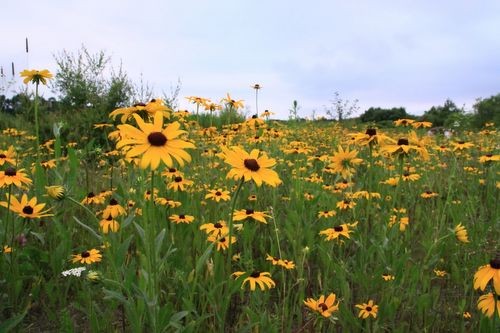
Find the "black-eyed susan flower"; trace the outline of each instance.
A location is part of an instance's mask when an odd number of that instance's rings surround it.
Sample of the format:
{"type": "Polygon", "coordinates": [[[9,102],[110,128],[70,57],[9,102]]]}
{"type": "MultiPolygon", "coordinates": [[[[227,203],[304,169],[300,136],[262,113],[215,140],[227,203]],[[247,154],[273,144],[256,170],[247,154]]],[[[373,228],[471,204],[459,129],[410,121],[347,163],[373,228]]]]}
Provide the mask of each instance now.
{"type": "Polygon", "coordinates": [[[420,194],[421,197],[425,199],[433,198],[438,196],[439,194],[435,192],[428,190],[420,194]]]}
{"type": "Polygon", "coordinates": [[[395,279],[395,276],[387,273],[383,273],[385,274],[382,274],[382,279],[383,277],[384,281],[391,281],[395,279]]]}
{"type": "Polygon", "coordinates": [[[275,287],[275,282],[273,281],[269,272],[265,272],[255,271],[248,275],[247,276],[245,272],[239,271],[234,273],[231,275],[237,279],[242,276],[246,276],[242,283],[241,289],[248,283],[251,291],[255,291],[257,284],[262,291],[275,287]]]}
{"type": "Polygon", "coordinates": [[[168,183],[167,187],[168,189],[172,189],[175,191],[184,191],[190,186],[194,184],[194,182],[185,178],[181,176],[175,176],[172,181],[168,183]]]}
{"type": "Polygon", "coordinates": [[[189,224],[193,222],[194,220],[194,216],[183,214],[174,214],[170,216],[169,215],[169,220],[174,223],[178,224],[182,223],[189,224]]]}
{"type": "Polygon", "coordinates": [[[453,151],[460,151],[468,149],[475,146],[474,145],[474,144],[470,142],[460,141],[455,141],[450,143],[453,145],[453,151]]]}
{"type": "Polygon", "coordinates": [[[392,155],[404,155],[408,154],[412,151],[419,152],[420,154],[421,150],[418,146],[411,144],[408,138],[399,138],[397,142],[394,144],[387,144],[383,146],[382,145],[381,151],[392,155]]]}
{"type": "Polygon", "coordinates": [[[380,132],[375,128],[369,128],[363,133],[356,133],[352,134],[354,138],[354,142],[359,145],[376,145],[380,144],[382,145],[387,142],[392,141],[392,139],[380,132]]]}
{"type": "Polygon", "coordinates": [[[495,309],[500,319],[500,300],[496,300],[496,296],[492,293],[488,293],[479,297],[477,305],[477,308],[485,315],[490,318],[495,314],[495,309]]]}
{"type": "Polygon", "coordinates": [[[106,218],[102,219],[99,223],[99,225],[103,233],[106,234],[110,232],[116,232],[119,230],[120,226],[119,222],[118,222],[110,215],[109,214],[106,218]]]}
{"type": "Polygon", "coordinates": [[[232,148],[222,147],[225,162],[233,168],[227,173],[227,178],[231,178],[236,180],[243,179],[245,182],[253,180],[257,186],[261,186],[263,182],[274,187],[282,183],[276,171],[269,169],[276,164],[276,160],[268,157],[266,153],[261,153],[258,149],[254,149],[249,153],[238,147],[230,147],[232,148]]]}
{"type": "Polygon", "coordinates": [[[136,114],[132,114],[139,128],[134,127],[128,124],[117,125],[122,137],[117,144],[117,148],[121,148],[128,147],[126,151],[126,158],[132,158],[141,156],[140,167],[144,169],[150,167],[154,171],[162,162],[168,167],[172,167],[175,159],[182,167],[185,162],[191,162],[191,156],[184,150],[195,147],[193,143],[178,138],[187,132],[180,129],[180,123],[176,121],[167,125],[164,129],[163,124],[164,116],[162,112],[155,112],[153,123],[146,123],[136,114]]]}
{"type": "Polygon", "coordinates": [[[465,243],[469,243],[467,231],[465,227],[460,223],[454,229],[455,235],[458,241],[465,243]]]}
{"type": "Polygon", "coordinates": [[[496,258],[492,259],[489,264],[480,267],[474,276],[474,289],[484,290],[489,282],[492,281],[494,289],[497,295],[500,295],[500,255],[497,255],[496,258]]]}
{"type": "Polygon", "coordinates": [[[354,150],[350,151],[348,147],[344,150],[344,148],[339,145],[338,150],[331,159],[331,163],[329,166],[331,172],[341,174],[343,178],[348,178],[355,173],[355,167],[363,162],[363,160],[357,157],[358,151],[354,150]]]}
{"type": "Polygon", "coordinates": [[[20,76],[24,78],[23,81],[24,84],[28,84],[30,82],[37,84],[41,83],[45,85],[47,84],[47,79],[50,79],[54,76],[47,69],[41,70],[26,70],[28,69],[21,71],[20,76]]]}
{"type": "Polygon", "coordinates": [[[95,262],[100,262],[102,259],[102,255],[101,255],[99,250],[95,249],[90,249],[92,250],[84,251],[75,255],[71,255],[73,256],[72,261],[74,263],[78,262],[87,264],[91,264],[95,262]]]}
{"type": "Polygon", "coordinates": [[[326,298],[323,294],[316,300],[312,298],[307,298],[304,302],[305,305],[313,311],[317,312],[326,318],[330,317],[333,313],[339,310],[339,301],[335,305],[336,296],[334,293],[330,293],[326,298]]]}
{"type": "Polygon", "coordinates": [[[346,210],[354,208],[356,206],[356,202],[352,200],[345,199],[338,202],[337,201],[336,207],[340,209],[341,210],[346,210]]]}
{"type": "Polygon", "coordinates": [[[23,194],[20,201],[13,195],[7,195],[7,200],[9,200],[10,204],[4,201],[0,202],[0,206],[9,207],[11,211],[17,213],[20,217],[25,218],[33,219],[34,218],[40,218],[49,216],[53,216],[53,214],[48,214],[49,209],[43,210],[46,204],[43,203],[37,204],[37,198],[35,197],[28,199],[27,195],[23,194]]]}
{"type": "Polygon", "coordinates": [[[211,235],[215,237],[219,237],[223,235],[229,234],[229,230],[225,221],[221,220],[217,221],[219,222],[213,223],[206,223],[201,225],[199,229],[204,231],[209,235],[211,235]]]}
{"type": "Polygon", "coordinates": [[[120,205],[116,199],[112,198],[111,198],[108,205],[107,206],[104,210],[103,213],[103,217],[106,218],[109,216],[113,217],[111,218],[117,218],[115,217],[126,215],[126,211],[124,207],[120,205]]]}
{"type": "Polygon", "coordinates": [[[360,309],[359,312],[358,317],[362,318],[363,319],[367,319],[370,315],[374,318],[378,317],[377,316],[378,310],[378,305],[375,305],[373,300],[369,300],[368,303],[356,304],[355,307],[359,309],[360,309]]]}
{"type": "Polygon", "coordinates": [[[415,120],[406,118],[402,118],[394,121],[393,122],[395,126],[401,126],[405,127],[410,126],[413,122],[414,124],[415,120]]]}
{"type": "Polygon", "coordinates": [[[231,108],[236,109],[242,108],[244,106],[243,102],[245,101],[241,100],[236,100],[232,99],[229,93],[227,93],[227,97],[222,99],[221,102],[222,103],[223,103],[231,108]]]}
{"type": "Polygon", "coordinates": [[[318,211],[317,217],[320,218],[327,218],[332,217],[336,215],[336,211],[334,210],[324,210],[319,212],[318,211]]]}
{"type": "Polygon", "coordinates": [[[12,251],[12,247],[8,246],[9,245],[4,245],[0,252],[3,253],[11,253],[12,251]]]}
{"type": "Polygon", "coordinates": [[[218,202],[222,200],[222,201],[226,201],[230,200],[230,198],[229,191],[219,188],[217,189],[213,189],[208,191],[210,192],[205,195],[205,199],[210,199],[215,201],[218,202]]]}
{"type": "Polygon", "coordinates": [[[8,166],[4,171],[0,171],[0,188],[8,186],[13,185],[19,188],[23,188],[24,187],[32,184],[32,180],[28,178],[26,174],[23,169],[16,170],[14,167],[8,166]]]}
{"type": "Polygon", "coordinates": [[[207,241],[211,242],[216,244],[216,247],[218,251],[223,250],[227,250],[229,247],[230,243],[232,244],[236,243],[237,239],[234,235],[230,237],[229,235],[219,236],[210,235],[207,237],[207,241]]]}
{"type": "Polygon", "coordinates": [[[105,201],[105,197],[104,197],[100,195],[95,195],[95,193],[93,192],[89,192],[86,196],[81,202],[81,203],[85,205],[96,204],[96,205],[103,204],[105,201]]]}
{"type": "Polygon", "coordinates": [[[0,149],[0,165],[5,165],[3,164],[8,163],[13,166],[16,165],[16,154],[13,146],[8,146],[10,147],[6,150],[4,150],[0,149]]]}
{"type": "Polygon", "coordinates": [[[342,236],[346,238],[350,238],[350,233],[353,231],[349,229],[349,225],[347,224],[341,224],[341,225],[326,229],[319,232],[319,235],[325,235],[327,241],[333,240],[338,238],[342,236]]]}
{"type": "Polygon", "coordinates": [[[410,124],[414,128],[428,128],[432,127],[432,122],[424,121],[416,121],[410,124]]]}
{"type": "Polygon", "coordinates": [[[240,210],[236,210],[233,214],[233,220],[236,221],[242,221],[251,218],[257,221],[262,223],[267,224],[267,222],[266,218],[267,218],[271,217],[265,212],[260,211],[256,211],[253,209],[242,209],[240,210]]]}
{"type": "Polygon", "coordinates": [[[493,163],[491,162],[496,162],[500,161],[500,155],[487,154],[479,157],[479,162],[487,165],[493,163]]]}

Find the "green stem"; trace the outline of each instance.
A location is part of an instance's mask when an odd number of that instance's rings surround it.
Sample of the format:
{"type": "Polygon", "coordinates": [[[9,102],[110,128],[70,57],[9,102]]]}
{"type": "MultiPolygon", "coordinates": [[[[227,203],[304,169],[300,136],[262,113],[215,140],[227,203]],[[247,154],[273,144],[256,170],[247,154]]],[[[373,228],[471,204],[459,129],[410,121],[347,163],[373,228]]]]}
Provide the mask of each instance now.
{"type": "Polygon", "coordinates": [[[82,208],[92,216],[97,223],[97,225],[99,225],[99,221],[94,212],[93,212],[87,207],[81,203],[77,201],[71,197],[68,196],[64,198],[68,199],[71,203],[72,202],[78,206],[82,208]]]}
{"type": "Polygon", "coordinates": [[[229,218],[228,227],[229,228],[228,241],[229,242],[228,247],[227,269],[226,274],[230,274],[231,270],[232,250],[232,243],[233,221],[233,217],[235,209],[236,202],[241,189],[244,182],[244,178],[241,178],[241,180],[234,195],[232,199],[231,209],[231,213],[229,218]]]}
{"type": "Polygon", "coordinates": [[[34,109],[35,121],[36,141],[36,148],[37,164],[40,164],[40,140],[39,129],[38,108],[38,102],[39,96],[38,91],[39,83],[37,82],[35,86],[35,92],[34,109]]]}

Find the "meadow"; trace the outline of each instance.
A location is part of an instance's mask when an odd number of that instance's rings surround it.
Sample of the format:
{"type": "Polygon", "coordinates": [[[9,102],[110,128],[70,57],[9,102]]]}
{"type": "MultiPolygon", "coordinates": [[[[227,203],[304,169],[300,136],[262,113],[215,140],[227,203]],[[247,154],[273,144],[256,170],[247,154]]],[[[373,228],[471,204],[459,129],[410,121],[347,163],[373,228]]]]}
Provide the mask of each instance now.
{"type": "MultiPolygon", "coordinates": [[[[0,331],[28,332],[334,332],[493,332],[500,327],[499,168],[499,135],[495,124],[488,124],[479,131],[456,131],[450,138],[438,133],[429,136],[429,123],[403,118],[387,129],[372,125],[326,121],[277,121],[268,113],[233,122],[242,103],[227,96],[218,108],[201,98],[192,96],[193,111],[171,110],[159,99],[114,110],[106,123],[94,124],[91,136],[68,142],[55,125],[53,138],[41,140],[37,129],[33,134],[21,128],[0,128],[0,331]],[[236,115],[222,120],[220,111],[236,115]]],[[[33,115],[37,128],[39,120],[34,100],[33,115]]],[[[28,73],[29,82],[44,83],[28,73]]]]}

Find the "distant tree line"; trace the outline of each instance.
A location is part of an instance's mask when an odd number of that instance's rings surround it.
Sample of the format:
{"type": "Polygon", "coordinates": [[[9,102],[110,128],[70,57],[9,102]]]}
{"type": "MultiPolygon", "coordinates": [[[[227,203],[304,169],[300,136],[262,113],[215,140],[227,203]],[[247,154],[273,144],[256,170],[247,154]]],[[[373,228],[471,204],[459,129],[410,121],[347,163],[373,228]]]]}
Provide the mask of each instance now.
{"type": "Polygon", "coordinates": [[[407,113],[404,107],[384,108],[376,107],[371,107],[364,112],[358,119],[362,122],[370,122],[375,123],[388,124],[397,119],[403,118],[416,119],[430,122],[436,127],[480,127],[487,123],[492,122],[499,126],[500,124],[500,93],[485,99],[477,99],[473,107],[472,112],[467,112],[462,108],[457,107],[455,103],[448,98],[443,105],[432,107],[421,116],[412,115],[407,113]]]}

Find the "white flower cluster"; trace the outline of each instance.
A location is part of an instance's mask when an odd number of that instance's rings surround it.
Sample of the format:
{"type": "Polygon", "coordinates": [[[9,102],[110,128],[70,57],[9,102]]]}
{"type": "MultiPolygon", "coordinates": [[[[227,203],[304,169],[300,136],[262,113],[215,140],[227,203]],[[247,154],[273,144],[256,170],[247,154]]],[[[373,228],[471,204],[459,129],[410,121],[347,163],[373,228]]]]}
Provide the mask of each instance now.
{"type": "Polygon", "coordinates": [[[67,276],[72,275],[78,277],[80,277],[82,272],[86,270],[86,267],[84,266],[80,267],[79,267],[64,271],[61,273],[63,276],[67,276]]]}

